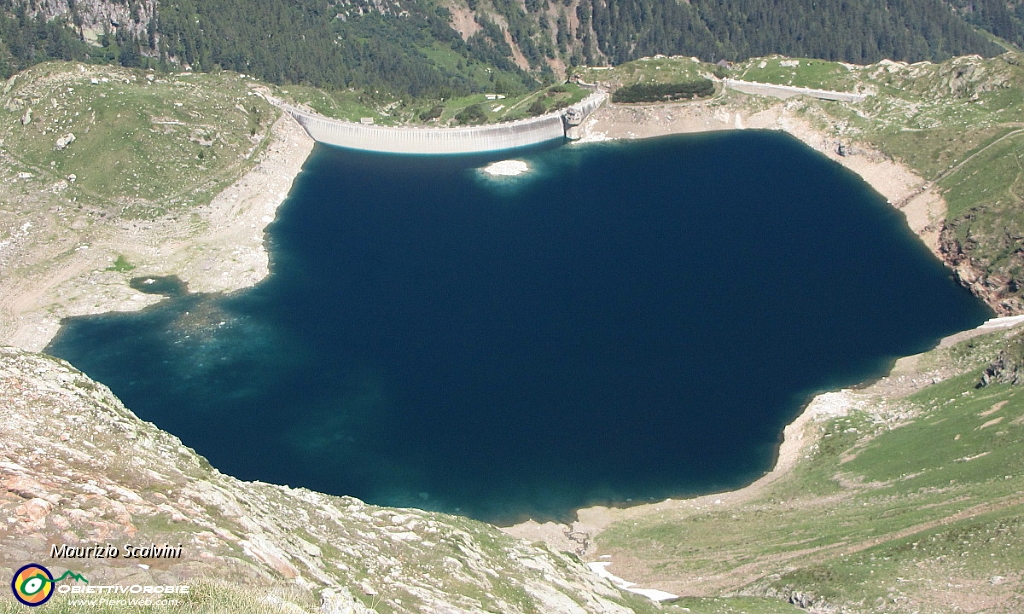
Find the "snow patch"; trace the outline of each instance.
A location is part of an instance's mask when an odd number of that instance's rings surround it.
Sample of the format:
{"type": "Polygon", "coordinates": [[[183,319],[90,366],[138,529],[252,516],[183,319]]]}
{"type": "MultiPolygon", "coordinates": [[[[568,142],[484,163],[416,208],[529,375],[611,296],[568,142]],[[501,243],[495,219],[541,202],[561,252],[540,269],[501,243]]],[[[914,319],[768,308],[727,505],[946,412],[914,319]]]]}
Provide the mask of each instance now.
{"type": "Polygon", "coordinates": [[[599,576],[610,581],[614,585],[619,588],[648,598],[657,602],[679,599],[678,595],[655,589],[636,588],[636,583],[627,581],[610,573],[606,568],[612,563],[610,562],[592,562],[586,564],[590,569],[599,576]]]}

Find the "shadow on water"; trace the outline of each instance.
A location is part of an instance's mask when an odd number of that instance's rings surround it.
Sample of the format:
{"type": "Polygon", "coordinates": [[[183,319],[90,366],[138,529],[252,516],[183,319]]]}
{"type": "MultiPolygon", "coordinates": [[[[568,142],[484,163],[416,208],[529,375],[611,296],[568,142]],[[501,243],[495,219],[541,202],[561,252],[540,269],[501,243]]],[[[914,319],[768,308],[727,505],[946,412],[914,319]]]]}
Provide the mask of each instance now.
{"type": "Polygon", "coordinates": [[[479,169],[506,156],[405,157],[316,148],[268,233],[272,276],[253,289],[227,296],[191,294],[175,279],[133,280],[133,287],[168,295],[168,299],[142,312],[70,319],[48,349],[111,387],[136,413],[170,431],[229,474],[363,498],[369,502],[456,512],[498,523],[569,518],[584,505],[633,503],[740,487],[770,470],[783,429],[813,391],[851,385],[882,373],[895,357],[925,350],[940,337],[978,324],[989,316],[910,232],[903,219],[860,179],[783,134],[748,132],[514,152],[531,167],[527,175],[492,179],[479,169]]]}

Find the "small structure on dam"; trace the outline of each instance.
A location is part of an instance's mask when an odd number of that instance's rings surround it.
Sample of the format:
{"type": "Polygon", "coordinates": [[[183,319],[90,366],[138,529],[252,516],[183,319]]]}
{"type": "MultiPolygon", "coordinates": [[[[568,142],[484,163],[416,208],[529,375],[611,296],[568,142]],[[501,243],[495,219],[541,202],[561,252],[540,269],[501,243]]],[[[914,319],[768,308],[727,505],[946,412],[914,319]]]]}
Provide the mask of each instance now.
{"type": "Polygon", "coordinates": [[[378,152],[416,154],[452,154],[497,151],[522,147],[565,138],[567,128],[578,123],[607,99],[607,92],[597,91],[581,101],[564,109],[533,118],[481,126],[449,128],[395,127],[370,125],[339,120],[308,112],[276,100],[270,100],[293,116],[313,139],[322,143],[343,147],[378,152]]]}
{"type": "Polygon", "coordinates": [[[567,126],[577,126],[583,121],[583,114],[581,110],[576,108],[566,108],[564,115],[564,121],[567,126]]]}

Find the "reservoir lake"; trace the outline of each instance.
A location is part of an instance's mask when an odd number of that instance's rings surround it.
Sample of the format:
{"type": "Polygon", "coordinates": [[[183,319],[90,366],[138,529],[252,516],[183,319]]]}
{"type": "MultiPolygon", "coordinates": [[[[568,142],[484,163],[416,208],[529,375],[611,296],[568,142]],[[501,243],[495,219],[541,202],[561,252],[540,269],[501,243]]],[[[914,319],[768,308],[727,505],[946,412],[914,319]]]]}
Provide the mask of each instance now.
{"type": "Polygon", "coordinates": [[[503,525],[523,520],[565,520],[587,505],[636,503],[741,487],[771,470],[784,428],[815,392],[857,384],[884,374],[895,358],[926,350],[943,336],[981,324],[992,313],[960,286],[909,230],[902,215],[858,177],[782,133],[749,131],[541,148],[486,156],[396,156],[316,147],[267,233],[272,275],[255,287],[229,295],[189,293],[172,279],[134,287],[163,292],[168,298],[142,312],[71,318],[47,349],[111,388],[139,416],[172,433],[228,475],[361,498],[370,503],[454,512],[503,525]],[[517,177],[490,177],[480,168],[509,156],[529,163],[530,171],[517,177]]]}

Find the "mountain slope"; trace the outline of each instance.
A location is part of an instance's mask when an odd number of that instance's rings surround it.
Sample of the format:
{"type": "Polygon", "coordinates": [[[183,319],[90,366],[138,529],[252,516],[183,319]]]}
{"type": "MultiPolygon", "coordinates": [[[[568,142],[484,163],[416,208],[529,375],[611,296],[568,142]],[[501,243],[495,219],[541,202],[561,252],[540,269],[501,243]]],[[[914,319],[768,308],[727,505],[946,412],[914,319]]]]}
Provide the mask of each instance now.
{"type": "Polygon", "coordinates": [[[1,0],[0,32],[8,43],[0,52],[10,73],[42,58],[115,61],[127,66],[176,63],[199,70],[230,69],[277,83],[307,84],[337,90],[356,87],[369,95],[440,99],[480,92],[520,93],[542,81],[550,82],[569,65],[617,63],[656,54],[696,56],[708,61],[735,60],[773,53],[862,63],[882,60],[941,60],[964,54],[994,55],[1002,50],[939,0],[785,0],[573,0],[449,0],[443,7],[429,0],[266,0],[162,0],[158,3],[58,2],[45,11],[24,0],[1,0]],[[102,42],[103,47],[90,50],[68,37],[68,31],[102,42]],[[56,20],[47,28],[40,19],[56,20]]]}
{"type": "MultiPolygon", "coordinates": [[[[269,590],[286,579],[297,595],[291,599],[305,608],[322,600],[360,603],[381,612],[546,612],[626,614],[654,609],[638,598],[624,596],[572,557],[508,537],[493,527],[463,518],[425,512],[373,507],[354,499],[259,483],[245,483],[220,473],[174,437],[135,417],[104,387],[59,360],[10,348],[0,348],[0,421],[6,434],[0,442],[3,487],[0,502],[6,522],[0,530],[0,566],[11,571],[33,561],[85,575],[92,584],[174,584],[209,577],[225,579],[229,585],[269,590]],[[144,570],[131,559],[52,560],[49,544],[90,545],[99,544],[183,544],[181,559],[150,559],[144,570]]],[[[58,595],[53,600],[57,606],[72,596],[58,595]]]]}

